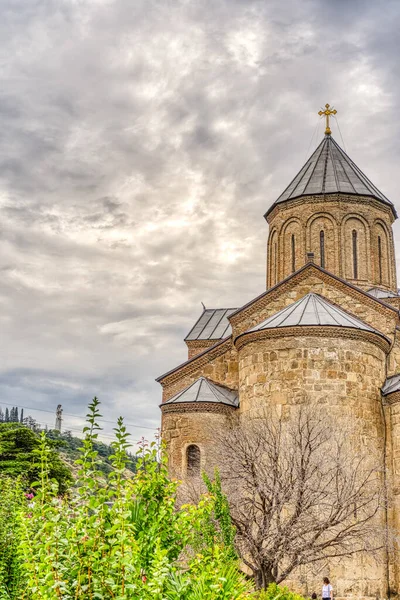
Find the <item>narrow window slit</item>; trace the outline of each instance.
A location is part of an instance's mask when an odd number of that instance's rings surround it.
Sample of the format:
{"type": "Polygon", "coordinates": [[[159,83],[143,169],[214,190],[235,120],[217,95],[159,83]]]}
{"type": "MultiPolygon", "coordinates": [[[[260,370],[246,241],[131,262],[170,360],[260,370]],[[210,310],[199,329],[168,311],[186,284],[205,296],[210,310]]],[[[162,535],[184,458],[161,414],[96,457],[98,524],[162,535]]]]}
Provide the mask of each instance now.
{"type": "Polygon", "coordinates": [[[325,237],[324,232],[322,229],[320,232],[320,266],[323,268],[325,268],[325,237]]]}
{"type": "Polygon", "coordinates": [[[291,239],[291,249],[292,269],[292,273],[294,273],[296,269],[295,250],[295,238],[294,234],[292,234],[291,239]]]}
{"type": "Polygon", "coordinates": [[[379,282],[381,285],[382,281],[382,249],[381,238],[382,237],[378,236],[378,257],[379,277],[379,282]]]}
{"type": "Polygon", "coordinates": [[[200,448],[196,445],[192,444],[187,447],[186,453],[187,461],[187,476],[200,476],[200,448]]]}
{"type": "Polygon", "coordinates": [[[352,241],[353,261],[353,277],[354,279],[358,279],[358,258],[357,254],[358,250],[357,245],[357,231],[353,229],[352,234],[352,241]]]}

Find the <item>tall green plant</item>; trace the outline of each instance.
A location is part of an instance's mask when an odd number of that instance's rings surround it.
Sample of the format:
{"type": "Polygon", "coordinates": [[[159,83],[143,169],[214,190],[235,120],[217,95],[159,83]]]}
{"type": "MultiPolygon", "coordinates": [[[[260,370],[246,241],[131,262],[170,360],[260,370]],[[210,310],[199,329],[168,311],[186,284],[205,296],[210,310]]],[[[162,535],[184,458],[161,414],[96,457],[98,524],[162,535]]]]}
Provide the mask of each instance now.
{"type": "Polygon", "coordinates": [[[221,513],[222,498],[218,498],[218,490],[203,497],[197,505],[189,505],[176,509],[177,483],[169,480],[164,455],[159,440],[148,445],[143,440],[140,448],[136,475],[132,478],[126,476],[127,450],[129,446],[129,437],[122,419],[118,420],[113,444],[112,469],[104,486],[104,475],[98,471],[98,457],[94,445],[99,435],[99,401],[95,398],[90,405],[80,459],[77,486],[70,498],[58,498],[56,486],[49,477],[49,449],[43,434],[39,447],[40,477],[31,513],[20,511],[19,540],[20,567],[22,576],[20,588],[11,598],[21,600],[79,599],[158,600],[236,600],[243,599],[249,587],[239,570],[237,562],[227,544],[217,534],[209,535],[213,516],[221,513]]]}

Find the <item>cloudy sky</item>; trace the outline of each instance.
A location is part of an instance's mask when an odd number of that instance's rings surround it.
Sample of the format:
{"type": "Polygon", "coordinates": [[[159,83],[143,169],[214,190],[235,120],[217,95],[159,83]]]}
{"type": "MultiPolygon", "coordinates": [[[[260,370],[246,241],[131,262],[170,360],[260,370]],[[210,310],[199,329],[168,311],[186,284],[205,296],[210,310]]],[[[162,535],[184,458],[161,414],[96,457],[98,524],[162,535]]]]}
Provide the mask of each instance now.
{"type": "MultiPolygon", "coordinates": [[[[290,181],[323,136],[323,125],[316,113],[326,101],[337,107],[339,127],[333,122],[333,135],[368,176],[400,209],[398,175],[400,156],[399,93],[400,88],[399,53],[400,5],[399,1],[309,0],[1,0],[0,11],[0,402],[35,408],[26,410],[43,423],[52,424],[56,404],[62,403],[65,414],[64,426],[76,432],[90,397],[98,394],[106,421],[124,415],[135,440],[158,427],[161,389],[153,379],[187,358],[183,338],[201,312],[201,300],[209,307],[239,306],[264,290],[267,225],[261,216],[290,181]]],[[[400,260],[400,225],[395,230],[400,260]]],[[[105,422],[105,435],[110,435],[112,424],[105,422]]]]}

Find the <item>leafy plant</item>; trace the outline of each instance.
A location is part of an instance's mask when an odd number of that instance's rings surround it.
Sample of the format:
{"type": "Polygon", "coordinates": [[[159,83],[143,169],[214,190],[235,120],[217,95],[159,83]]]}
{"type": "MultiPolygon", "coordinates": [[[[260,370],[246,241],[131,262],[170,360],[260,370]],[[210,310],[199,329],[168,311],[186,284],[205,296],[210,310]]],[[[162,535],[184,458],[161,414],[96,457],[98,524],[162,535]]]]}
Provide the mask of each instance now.
{"type": "Polygon", "coordinates": [[[210,493],[202,497],[197,505],[176,506],[177,482],[169,480],[162,445],[158,440],[148,445],[143,439],[139,453],[136,476],[126,478],[129,438],[122,419],[118,420],[111,459],[113,468],[104,485],[104,475],[99,469],[99,455],[95,447],[99,433],[99,401],[95,398],[90,405],[78,465],[78,481],[70,497],[57,497],[57,485],[51,480],[50,463],[52,451],[43,432],[37,451],[37,461],[40,465],[40,475],[35,498],[28,514],[23,507],[19,512],[17,557],[20,576],[17,590],[9,597],[15,600],[92,599],[147,600],[243,600],[251,588],[239,570],[238,562],[232,551],[232,531],[218,481],[210,483],[210,493]]]}
{"type": "MultiPolygon", "coordinates": [[[[7,475],[11,477],[23,477],[29,485],[38,478],[40,469],[36,452],[40,445],[39,436],[33,431],[24,425],[16,422],[9,422],[7,423],[0,423],[0,474],[7,475]]],[[[59,492],[62,494],[67,491],[72,481],[72,476],[70,470],[64,463],[54,449],[49,449],[47,466],[49,471],[49,477],[57,481],[59,492]]]]}

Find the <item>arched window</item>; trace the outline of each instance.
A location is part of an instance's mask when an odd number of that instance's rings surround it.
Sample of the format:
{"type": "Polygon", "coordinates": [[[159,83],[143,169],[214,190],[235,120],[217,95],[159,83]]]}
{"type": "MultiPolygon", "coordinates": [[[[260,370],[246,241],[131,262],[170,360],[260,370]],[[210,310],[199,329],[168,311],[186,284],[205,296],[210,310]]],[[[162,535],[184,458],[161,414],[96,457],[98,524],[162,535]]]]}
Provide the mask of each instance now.
{"type": "Polygon", "coordinates": [[[320,264],[322,268],[325,268],[325,234],[323,230],[321,230],[320,233],[320,264]]]}
{"type": "Polygon", "coordinates": [[[200,476],[200,448],[196,445],[192,444],[187,447],[186,453],[187,463],[187,476],[200,476]]]}
{"type": "Polygon", "coordinates": [[[378,236],[378,259],[379,279],[379,283],[382,283],[382,249],[381,238],[382,237],[378,236]]]}
{"type": "Polygon", "coordinates": [[[292,273],[294,273],[296,269],[295,252],[295,238],[294,234],[292,234],[291,239],[291,259],[292,269],[292,273]]]}
{"type": "Polygon", "coordinates": [[[278,281],[278,277],[277,258],[277,244],[275,241],[274,246],[274,267],[273,265],[274,273],[274,278],[273,282],[275,285],[278,281]]]}
{"type": "Polygon", "coordinates": [[[354,279],[358,279],[358,266],[357,245],[357,231],[353,229],[352,234],[352,241],[353,261],[353,277],[354,279]]]}

